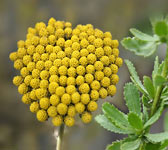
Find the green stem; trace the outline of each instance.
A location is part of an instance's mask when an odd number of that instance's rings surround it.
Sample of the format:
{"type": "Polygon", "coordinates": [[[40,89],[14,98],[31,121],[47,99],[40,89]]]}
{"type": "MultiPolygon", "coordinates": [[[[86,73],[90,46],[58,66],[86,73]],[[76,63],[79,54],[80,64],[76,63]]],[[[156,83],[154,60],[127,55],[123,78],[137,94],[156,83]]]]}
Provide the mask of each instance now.
{"type": "Polygon", "coordinates": [[[59,129],[57,140],[56,146],[56,150],[61,150],[63,138],[64,130],[64,124],[62,124],[59,129]]]}
{"type": "MultiPolygon", "coordinates": [[[[160,86],[157,88],[155,97],[151,108],[151,116],[155,113],[156,109],[157,106],[160,99],[161,93],[163,89],[163,85],[161,86],[160,86]]],[[[161,75],[165,78],[167,76],[168,64],[168,49],[167,47],[165,60],[163,68],[162,73],[161,75]]]]}

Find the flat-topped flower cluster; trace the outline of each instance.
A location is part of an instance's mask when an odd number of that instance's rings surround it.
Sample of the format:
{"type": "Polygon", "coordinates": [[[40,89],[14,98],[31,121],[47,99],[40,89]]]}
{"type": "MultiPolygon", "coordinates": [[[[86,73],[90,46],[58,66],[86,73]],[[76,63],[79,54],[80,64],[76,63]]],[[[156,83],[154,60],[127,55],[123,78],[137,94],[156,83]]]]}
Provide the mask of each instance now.
{"type": "Polygon", "coordinates": [[[68,126],[73,126],[75,122],[74,116],[79,113],[81,118],[84,123],[89,123],[92,118],[91,112],[95,111],[98,106],[96,101],[100,98],[104,99],[108,96],[113,96],[116,92],[116,85],[119,80],[117,73],[119,68],[123,62],[119,55],[118,45],[119,45],[118,40],[112,40],[112,36],[110,32],[103,33],[101,30],[92,28],[94,27],[90,24],[84,25],[77,25],[73,30],[70,22],[57,21],[53,18],[48,20],[48,25],[42,22],[37,23],[34,28],[28,28],[27,39],[18,41],[18,51],[10,53],[10,58],[14,63],[14,68],[20,71],[20,75],[14,77],[13,82],[18,88],[18,92],[23,95],[22,98],[23,103],[30,105],[30,111],[36,114],[37,119],[42,122],[46,121],[50,117],[52,117],[52,121],[55,126],[60,126],[63,122],[68,126]]]}

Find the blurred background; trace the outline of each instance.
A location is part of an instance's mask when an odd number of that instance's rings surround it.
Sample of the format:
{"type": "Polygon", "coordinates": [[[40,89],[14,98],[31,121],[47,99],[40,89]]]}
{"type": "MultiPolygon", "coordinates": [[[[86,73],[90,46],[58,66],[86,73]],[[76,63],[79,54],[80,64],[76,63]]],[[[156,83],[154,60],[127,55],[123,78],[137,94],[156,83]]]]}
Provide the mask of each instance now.
{"type": "MultiPolygon", "coordinates": [[[[78,24],[92,24],[96,27],[104,31],[110,31],[115,39],[121,40],[124,37],[129,35],[129,27],[135,27],[147,33],[151,33],[151,28],[149,20],[149,16],[154,16],[158,14],[168,12],[168,0],[88,0],[28,0],[0,0],[0,150],[54,150],[55,148],[54,128],[50,122],[40,123],[36,120],[35,115],[30,112],[28,106],[27,106],[21,102],[21,96],[18,94],[17,89],[12,83],[13,76],[17,74],[13,67],[13,63],[8,58],[10,52],[17,50],[17,41],[21,39],[25,40],[25,37],[28,27],[34,26],[36,22],[42,21],[47,22],[50,17],[54,17],[58,20],[63,20],[71,22],[74,27],[78,24]]],[[[66,129],[64,139],[64,150],[104,150],[106,145],[117,139],[123,138],[122,136],[108,132],[98,125],[94,120],[88,125],[83,125],[79,119],[74,127],[66,129]]],[[[108,98],[105,100],[100,100],[99,105],[99,109],[95,114],[101,113],[101,104],[106,101],[109,101],[117,106],[122,111],[127,112],[123,99],[123,87],[125,83],[129,81],[129,75],[126,66],[124,65],[119,71],[120,81],[117,86],[118,92],[113,98],[108,98]]],[[[142,57],[138,57],[127,51],[120,45],[120,56],[125,59],[130,59],[135,65],[140,76],[144,75],[150,75],[153,68],[154,55],[146,60],[142,57]]],[[[162,124],[157,123],[154,126],[154,132],[162,131],[162,124]]],[[[164,46],[160,46],[158,54],[162,60],[164,56],[164,46]]]]}

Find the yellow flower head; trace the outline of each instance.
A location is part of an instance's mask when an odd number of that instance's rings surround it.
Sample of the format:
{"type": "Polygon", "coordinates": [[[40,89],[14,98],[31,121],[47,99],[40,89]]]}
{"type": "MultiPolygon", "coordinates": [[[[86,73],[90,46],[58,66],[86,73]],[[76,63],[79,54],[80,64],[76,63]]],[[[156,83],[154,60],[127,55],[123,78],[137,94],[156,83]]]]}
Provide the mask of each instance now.
{"type": "Polygon", "coordinates": [[[52,119],[53,126],[59,126],[63,123],[71,128],[75,123],[75,115],[79,115],[84,123],[89,123],[92,119],[92,112],[97,110],[98,106],[96,101],[100,98],[104,99],[108,96],[114,96],[117,90],[116,85],[120,79],[117,74],[119,67],[123,65],[123,60],[119,56],[119,50],[118,48],[119,44],[118,40],[112,39],[112,35],[109,31],[104,33],[100,30],[94,28],[91,24],[83,25],[77,25],[74,29],[70,22],[57,21],[53,18],[49,19],[47,26],[44,22],[37,23],[34,28],[30,26],[26,35],[27,39],[25,41],[21,40],[17,42],[18,49],[10,54],[9,57],[14,63],[14,68],[20,71],[20,75],[15,76],[13,79],[13,84],[18,86],[18,92],[23,95],[22,98],[22,102],[29,105],[30,111],[36,114],[37,119],[42,122],[46,121],[50,116],[52,119]]]}

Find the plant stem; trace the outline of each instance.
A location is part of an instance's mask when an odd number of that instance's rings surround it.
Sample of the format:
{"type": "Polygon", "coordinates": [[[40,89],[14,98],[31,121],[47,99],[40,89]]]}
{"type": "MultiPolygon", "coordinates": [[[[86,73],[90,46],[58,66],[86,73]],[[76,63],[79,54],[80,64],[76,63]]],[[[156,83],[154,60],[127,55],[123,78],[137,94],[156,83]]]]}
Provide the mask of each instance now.
{"type": "Polygon", "coordinates": [[[63,138],[64,130],[64,124],[62,124],[59,129],[58,136],[56,142],[57,142],[56,145],[56,150],[61,150],[63,138]]]}
{"type": "MultiPolygon", "coordinates": [[[[163,85],[161,86],[160,86],[157,88],[155,97],[151,108],[151,116],[155,113],[157,105],[160,99],[161,93],[163,89],[163,85]]],[[[161,75],[165,78],[167,76],[168,64],[168,49],[167,47],[165,60],[163,68],[162,73],[161,75]]]]}

